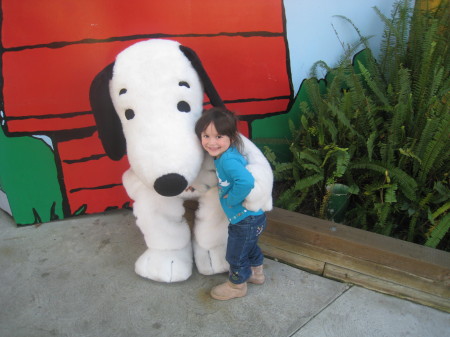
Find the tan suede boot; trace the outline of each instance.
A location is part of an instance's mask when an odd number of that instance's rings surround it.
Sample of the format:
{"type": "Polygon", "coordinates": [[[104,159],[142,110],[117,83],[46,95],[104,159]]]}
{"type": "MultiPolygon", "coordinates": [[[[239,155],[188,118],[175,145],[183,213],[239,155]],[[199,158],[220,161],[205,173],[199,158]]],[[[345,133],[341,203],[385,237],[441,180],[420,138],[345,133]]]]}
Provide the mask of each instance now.
{"type": "Polygon", "coordinates": [[[211,289],[211,297],[218,300],[227,300],[231,299],[245,296],[247,292],[247,285],[246,283],[238,284],[234,284],[229,281],[226,282],[211,289]]]}
{"type": "Polygon", "coordinates": [[[251,267],[252,273],[251,277],[246,281],[255,284],[263,284],[265,281],[265,276],[263,270],[263,265],[259,265],[261,266],[251,267]]]}

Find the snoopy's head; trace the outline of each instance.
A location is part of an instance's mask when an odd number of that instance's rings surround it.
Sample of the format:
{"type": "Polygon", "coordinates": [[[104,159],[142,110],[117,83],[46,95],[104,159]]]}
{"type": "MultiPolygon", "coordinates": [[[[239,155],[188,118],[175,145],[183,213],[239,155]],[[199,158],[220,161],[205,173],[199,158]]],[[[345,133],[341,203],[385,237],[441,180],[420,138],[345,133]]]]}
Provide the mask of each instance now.
{"type": "Polygon", "coordinates": [[[213,105],[223,105],[195,52],[175,41],[155,39],[136,43],[119,53],[114,63],[108,66],[97,75],[91,86],[90,95],[91,105],[96,121],[100,138],[108,156],[117,161],[126,153],[131,167],[143,183],[163,196],[175,196],[183,192],[197,176],[203,160],[204,153],[194,132],[195,124],[203,111],[203,93],[207,93],[213,105]]]}

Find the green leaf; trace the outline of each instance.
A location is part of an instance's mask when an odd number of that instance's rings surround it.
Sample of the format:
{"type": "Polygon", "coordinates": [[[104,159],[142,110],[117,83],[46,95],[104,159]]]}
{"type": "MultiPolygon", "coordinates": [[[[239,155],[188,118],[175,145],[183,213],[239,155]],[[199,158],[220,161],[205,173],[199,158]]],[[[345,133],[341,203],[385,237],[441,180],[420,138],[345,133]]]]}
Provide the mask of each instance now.
{"type": "Polygon", "coordinates": [[[366,82],[372,91],[388,111],[390,106],[388,99],[387,98],[382,91],[382,89],[378,87],[378,86],[372,78],[371,74],[370,73],[360,61],[357,61],[358,66],[361,70],[361,72],[366,82]]]}
{"type": "Polygon", "coordinates": [[[407,198],[411,200],[415,200],[415,196],[417,188],[417,184],[415,179],[399,168],[395,167],[387,167],[383,164],[379,162],[370,162],[358,161],[360,162],[351,163],[349,167],[351,169],[361,169],[374,171],[380,174],[385,175],[386,171],[388,171],[391,177],[396,181],[407,198]]]}
{"type": "Polygon", "coordinates": [[[397,202],[396,196],[397,184],[393,184],[386,188],[385,198],[384,201],[388,203],[393,203],[397,202]]]}
{"type": "Polygon", "coordinates": [[[375,131],[371,133],[366,143],[368,154],[369,161],[371,161],[373,156],[374,144],[374,142],[377,136],[377,132],[375,131]]]}
{"type": "Polygon", "coordinates": [[[407,149],[399,148],[399,150],[400,154],[401,154],[408,157],[412,158],[416,160],[420,163],[422,163],[421,159],[413,153],[411,149],[407,149]]]}
{"type": "Polygon", "coordinates": [[[450,201],[447,201],[444,205],[439,208],[434,212],[432,214],[432,218],[435,219],[441,215],[443,213],[449,210],[450,208],[450,201]]]}
{"type": "Polygon", "coordinates": [[[444,237],[447,232],[449,231],[450,227],[450,213],[448,213],[428,232],[429,237],[425,243],[425,246],[436,248],[437,246],[444,237]]]}
{"type": "Polygon", "coordinates": [[[324,177],[322,174],[318,174],[300,180],[296,182],[294,189],[297,191],[300,191],[305,189],[315,184],[316,184],[324,179],[324,177]]]}

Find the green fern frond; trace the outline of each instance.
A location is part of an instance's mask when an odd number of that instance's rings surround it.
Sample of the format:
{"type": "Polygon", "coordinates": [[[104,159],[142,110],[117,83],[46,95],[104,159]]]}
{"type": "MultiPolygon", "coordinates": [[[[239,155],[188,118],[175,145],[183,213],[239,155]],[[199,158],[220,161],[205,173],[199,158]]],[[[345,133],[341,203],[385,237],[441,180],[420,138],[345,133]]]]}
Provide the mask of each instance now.
{"type": "Polygon", "coordinates": [[[433,195],[434,194],[430,192],[421,200],[420,200],[418,209],[416,209],[416,211],[412,217],[410,222],[409,225],[407,241],[413,241],[416,231],[417,222],[420,216],[422,211],[427,208],[430,201],[433,195]]]}
{"type": "MultiPolygon", "coordinates": [[[[289,132],[290,130],[291,135],[295,135],[297,132],[297,127],[294,122],[290,119],[288,121],[289,132]]],[[[303,113],[302,116],[300,117],[303,117],[303,113]]]]}
{"type": "Polygon", "coordinates": [[[299,159],[303,161],[308,161],[311,163],[312,163],[318,167],[321,165],[321,161],[319,157],[319,151],[307,148],[305,149],[299,153],[299,159]]]}
{"type": "Polygon", "coordinates": [[[284,191],[275,202],[276,206],[281,207],[290,211],[295,211],[299,205],[301,201],[297,195],[296,196],[296,192],[293,187],[284,191]]]}
{"type": "Polygon", "coordinates": [[[386,188],[385,199],[384,201],[387,203],[393,203],[397,202],[396,193],[398,186],[396,183],[392,184],[386,188]]]}
{"type": "Polygon", "coordinates": [[[305,189],[318,183],[319,182],[324,180],[324,178],[323,174],[317,174],[306,178],[304,178],[296,182],[294,187],[295,191],[301,191],[305,189]]]}
{"type": "Polygon", "coordinates": [[[446,212],[450,209],[450,201],[447,201],[444,205],[439,208],[434,212],[432,214],[432,218],[435,219],[441,215],[442,214],[446,212]]]}
{"type": "Polygon", "coordinates": [[[276,165],[274,170],[273,171],[275,179],[280,180],[284,179],[289,173],[290,172],[292,171],[293,167],[292,163],[278,163],[280,164],[276,165]]]}
{"type": "Polygon", "coordinates": [[[383,92],[381,87],[380,89],[373,80],[372,76],[365,67],[359,60],[358,62],[358,67],[360,68],[362,76],[363,76],[366,83],[375,95],[384,106],[386,110],[390,110],[390,104],[387,98],[383,92]]]}
{"type": "Polygon", "coordinates": [[[375,232],[385,235],[389,235],[390,233],[390,226],[386,226],[386,224],[388,217],[391,212],[391,204],[387,203],[375,203],[374,206],[377,212],[378,216],[378,220],[375,225],[374,228],[375,232]]]}
{"type": "Polygon", "coordinates": [[[428,144],[425,151],[425,155],[422,159],[423,164],[422,165],[418,175],[418,184],[424,184],[427,178],[430,171],[433,167],[438,156],[444,156],[448,158],[448,151],[450,123],[450,114],[448,113],[443,116],[442,120],[438,120],[439,124],[435,133],[432,140],[428,144]]]}
{"type": "Polygon", "coordinates": [[[398,73],[399,89],[396,100],[398,100],[397,104],[394,106],[388,126],[388,138],[386,143],[385,152],[383,156],[387,165],[394,165],[396,161],[396,157],[395,154],[400,144],[402,133],[402,126],[405,125],[407,117],[411,114],[411,94],[410,89],[411,85],[408,70],[401,68],[398,73]]]}
{"type": "Polygon", "coordinates": [[[346,128],[351,134],[356,135],[360,137],[363,137],[356,130],[352,125],[351,121],[350,121],[340,108],[335,105],[331,103],[327,103],[330,110],[335,117],[337,117],[337,121],[346,127],[346,128]]]}
{"type": "Polygon", "coordinates": [[[417,188],[417,184],[415,180],[404,171],[396,167],[386,167],[383,163],[373,161],[369,162],[360,161],[349,164],[349,170],[358,169],[369,170],[374,171],[384,176],[388,172],[394,181],[396,181],[399,185],[403,194],[410,200],[415,200],[415,195],[417,188]]]}
{"type": "Polygon", "coordinates": [[[387,81],[390,82],[391,79],[396,77],[396,73],[399,65],[403,63],[405,53],[407,49],[407,41],[410,24],[410,16],[411,0],[399,1],[395,3],[390,18],[388,18],[376,7],[374,8],[376,13],[383,23],[385,27],[381,46],[382,52],[381,69],[387,81]]]}
{"type": "Polygon", "coordinates": [[[415,159],[420,165],[422,162],[420,158],[412,152],[412,150],[408,148],[407,149],[399,148],[399,153],[404,156],[415,159]]]}
{"type": "Polygon", "coordinates": [[[374,143],[377,136],[377,132],[375,131],[371,133],[366,143],[368,155],[369,162],[370,160],[371,162],[373,157],[374,143]]]}
{"type": "Polygon", "coordinates": [[[327,210],[328,202],[330,198],[332,189],[330,188],[331,189],[327,189],[325,195],[323,196],[321,204],[320,203],[319,216],[320,218],[325,219],[327,218],[326,215],[327,210]]]}
{"type": "Polygon", "coordinates": [[[450,229],[450,213],[447,213],[433,228],[432,227],[428,233],[428,238],[426,242],[425,241],[425,246],[436,248],[438,244],[439,244],[446,234],[450,229]]]}
{"type": "Polygon", "coordinates": [[[431,81],[430,86],[428,89],[429,93],[428,94],[429,99],[425,102],[425,106],[432,108],[434,105],[436,101],[437,97],[442,96],[438,94],[442,87],[446,87],[442,85],[444,80],[444,71],[445,73],[444,67],[438,67],[434,69],[432,79],[433,77],[433,81],[431,81]]]}
{"type": "Polygon", "coordinates": [[[338,133],[338,129],[337,129],[335,124],[333,120],[329,119],[324,119],[322,122],[328,132],[332,142],[335,143],[337,142],[338,133]]]}
{"type": "Polygon", "coordinates": [[[346,149],[345,151],[340,151],[336,152],[335,156],[337,157],[336,160],[336,166],[335,170],[333,174],[333,178],[335,179],[339,178],[343,176],[347,170],[348,166],[350,162],[350,154],[349,154],[346,149]]]}
{"type": "Polygon", "coordinates": [[[331,71],[333,69],[332,68],[328,66],[328,65],[325,61],[319,60],[320,61],[316,61],[311,67],[309,77],[314,78],[320,78],[325,77],[321,75],[323,74],[319,74],[319,70],[322,70],[325,74],[331,71]]]}
{"type": "MultiPolygon", "coordinates": [[[[372,36],[367,37],[362,35],[361,31],[359,29],[353,22],[353,21],[346,17],[341,15],[334,15],[333,17],[339,18],[347,22],[351,25],[358,35],[359,39],[359,43],[360,45],[364,45],[365,48],[370,49],[370,47],[368,43],[368,41],[372,36]]],[[[354,52],[351,54],[354,55],[354,52]]]]}
{"type": "Polygon", "coordinates": [[[323,175],[323,171],[319,166],[312,164],[303,163],[301,166],[303,170],[307,172],[308,171],[312,171],[316,173],[322,173],[323,175]]]}

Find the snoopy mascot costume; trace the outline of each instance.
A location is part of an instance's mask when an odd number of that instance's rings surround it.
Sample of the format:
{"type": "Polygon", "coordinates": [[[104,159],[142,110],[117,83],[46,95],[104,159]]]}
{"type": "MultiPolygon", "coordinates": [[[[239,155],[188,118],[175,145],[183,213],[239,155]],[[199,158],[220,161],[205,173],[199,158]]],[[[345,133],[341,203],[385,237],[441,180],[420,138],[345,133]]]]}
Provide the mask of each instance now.
{"type": "MultiPolygon", "coordinates": [[[[151,39],[134,44],[119,53],[114,62],[101,71],[92,82],[90,90],[90,101],[97,125],[99,135],[106,153],[112,160],[118,160],[127,154],[130,167],[123,175],[123,184],[130,198],[134,200],[133,209],[137,224],[144,236],[147,249],[135,262],[135,270],[140,276],[161,282],[176,282],[188,279],[192,272],[194,257],[198,271],[202,274],[209,275],[226,272],[229,266],[225,259],[228,221],[220,205],[217,188],[217,178],[212,158],[204,152],[194,130],[195,124],[202,113],[205,92],[213,106],[224,105],[195,52],[175,41],[160,39],[151,39]],[[198,204],[191,236],[191,230],[184,216],[185,211],[183,202],[188,199],[197,199],[198,204]]],[[[272,207],[272,193],[273,177],[269,163],[257,147],[241,134],[244,144],[243,154],[248,160],[248,168],[255,178],[255,186],[245,201],[245,206],[252,210],[262,209],[268,212],[272,207]]]]}

